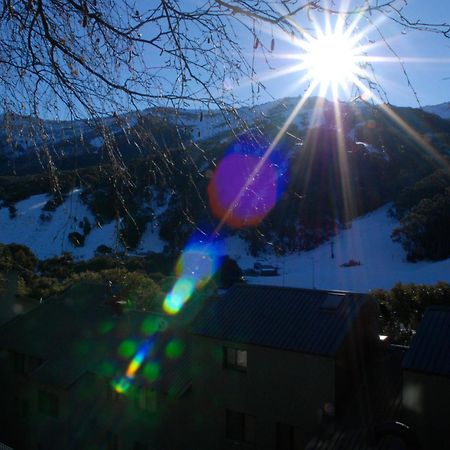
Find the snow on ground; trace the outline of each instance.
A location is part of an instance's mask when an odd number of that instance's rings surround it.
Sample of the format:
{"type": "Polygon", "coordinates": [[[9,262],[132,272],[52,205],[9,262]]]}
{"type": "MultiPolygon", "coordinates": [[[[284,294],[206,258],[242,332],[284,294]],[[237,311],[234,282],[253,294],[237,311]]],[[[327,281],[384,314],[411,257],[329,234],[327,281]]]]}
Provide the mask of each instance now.
{"type": "Polygon", "coordinates": [[[172,195],[170,193],[166,193],[160,204],[157,200],[157,192],[154,188],[150,187],[151,196],[152,200],[144,205],[150,208],[153,212],[154,216],[153,220],[148,223],[144,232],[142,235],[141,240],[135,252],[131,254],[142,254],[150,251],[155,252],[163,252],[166,242],[159,237],[160,216],[167,210],[172,195]]]}
{"type": "MultiPolygon", "coordinates": [[[[247,277],[248,283],[310,288],[344,290],[359,292],[367,292],[376,288],[389,289],[398,282],[434,284],[439,281],[450,282],[450,259],[436,262],[407,263],[402,247],[390,239],[391,232],[398,222],[387,215],[389,204],[371,213],[354,221],[350,229],[341,231],[333,240],[335,258],[331,259],[331,248],[330,241],[311,251],[282,257],[268,256],[264,258],[266,263],[278,266],[280,275],[275,277],[247,277]],[[360,261],[361,265],[352,267],[341,267],[342,264],[351,260],[360,261]]],[[[241,268],[252,268],[257,259],[245,254],[245,244],[236,237],[231,239],[229,250],[231,257],[237,258],[241,268]]]]}
{"type": "Polygon", "coordinates": [[[41,194],[33,196],[16,204],[17,216],[11,220],[8,208],[0,208],[0,242],[7,244],[14,243],[26,245],[41,259],[57,256],[66,251],[72,253],[76,259],[83,259],[93,257],[96,249],[101,243],[113,248],[116,246],[117,227],[115,221],[97,228],[94,217],[80,198],[81,190],[74,190],[68,196],[64,203],[53,212],[48,212],[41,210],[50,197],[46,194],[41,194]],[[86,216],[92,227],[83,247],[74,248],[67,237],[72,231],[83,232],[79,224],[86,216]],[[41,220],[41,214],[45,214],[51,220],[41,220]]]}
{"type": "Polygon", "coordinates": [[[356,141],[355,144],[363,146],[365,150],[369,153],[376,153],[381,154],[383,158],[387,161],[389,161],[389,156],[383,149],[379,149],[375,147],[370,144],[360,141],[356,141]]]}
{"type": "Polygon", "coordinates": [[[136,254],[146,253],[150,251],[159,253],[163,251],[166,244],[159,236],[159,223],[156,221],[148,223],[146,229],[141,238],[141,240],[136,250],[136,254]]]}
{"type": "MultiPolygon", "coordinates": [[[[268,253],[255,259],[248,253],[248,244],[237,235],[224,238],[225,250],[243,269],[252,268],[255,261],[263,259],[266,263],[278,266],[280,275],[275,277],[247,277],[250,283],[312,288],[344,290],[360,292],[367,292],[376,288],[391,288],[396,282],[433,284],[439,281],[450,282],[450,259],[437,262],[407,263],[402,247],[390,239],[391,232],[397,225],[397,221],[387,215],[389,205],[356,220],[349,229],[343,230],[332,239],[334,258],[331,258],[331,243],[327,242],[312,251],[278,257],[268,253]],[[352,259],[362,264],[351,268],[340,266],[352,259]]],[[[80,199],[80,190],[74,190],[52,215],[51,221],[42,221],[40,217],[49,196],[45,194],[36,195],[16,204],[17,217],[10,219],[8,208],[0,208],[0,243],[17,243],[27,245],[41,259],[59,255],[65,251],[69,251],[78,259],[87,259],[93,257],[98,246],[103,244],[119,251],[123,249],[118,245],[117,235],[118,225],[115,221],[97,228],[92,214],[80,199]],[[83,232],[78,224],[85,216],[93,226],[82,248],[74,248],[68,240],[68,234],[73,231],[83,232]]],[[[155,208],[155,219],[153,224],[148,224],[136,253],[157,252],[163,251],[165,243],[159,238],[158,217],[168,205],[168,197],[164,204],[155,208]]]]}
{"type": "MultiPolygon", "coordinates": [[[[124,251],[118,240],[119,224],[115,221],[102,225],[97,225],[94,216],[80,198],[81,191],[77,189],[70,193],[64,203],[53,212],[42,211],[44,206],[50,198],[46,193],[33,196],[16,204],[17,214],[15,218],[10,219],[8,207],[0,208],[0,242],[5,244],[14,243],[26,245],[41,259],[58,256],[65,252],[71,252],[76,259],[88,259],[94,257],[97,247],[102,244],[111,248],[115,251],[124,251]],[[91,225],[91,231],[86,237],[84,245],[80,247],[75,247],[69,242],[68,235],[72,232],[84,233],[79,224],[86,218],[91,225]],[[46,215],[43,221],[41,215],[46,215]]],[[[165,244],[159,237],[159,228],[158,219],[168,206],[170,195],[166,195],[162,205],[152,204],[155,215],[155,219],[153,223],[148,224],[136,253],[142,253],[150,251],[162,252],[165,244]]]]}
{"type": "Polygon", "coordinates": [[[90,145],[98,149],[99,149],[104,145],[104,141],[103,137],[99,136],[96,137],[90,140],[90,145]]]}

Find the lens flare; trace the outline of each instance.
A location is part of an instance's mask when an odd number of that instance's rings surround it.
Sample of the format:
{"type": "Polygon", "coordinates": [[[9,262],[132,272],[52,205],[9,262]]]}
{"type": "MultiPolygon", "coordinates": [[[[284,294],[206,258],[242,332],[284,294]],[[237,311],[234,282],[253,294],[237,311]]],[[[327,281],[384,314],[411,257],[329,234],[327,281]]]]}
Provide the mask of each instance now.
{"type": "Polygon", "coordinates": [[[172,315],[176,314],[181,310],[183,306],[192,296],[196,289],[200,289],[207,284],[218,268],[220,257],[223,253],[221,240],[211,238],[205,238],[204,234],[201,237],[194,235],[190,240],[177,262],[175,269],[177,280],[171,290],[164,299],[163,308],[166,313],[172,315]]]}
{"type": "Polygon", "coordinates": [[[195,289],[195,283],[193,279],[187,278],[182,278],[177,280],[174,286],[170,292],[166,297],[163,304],[163,308],[165,312],[172,315],[176,314],[180,311],[182,307],[189,299],[193,293],[195,289]]]}
{"type": "MultiPolygon", "coordinates": [[[[193,235],[176,264],[175,271],[178,278],[171,290],[166,296],[163,303],[163,309],[167,314],[174,315],[180,311],[185,303],[191,298],[197,288],[201,288],[205,286],[217,270],[220,259],[223,254],[222,242],[217,238],[210,238],[205,232],[200,235],[193,235]]],[[[132,382],[143,363],[154,347],[156,337],[160,329],[160,323],[153,318],[149,317],[141,324],[141,332],[150,336],[140,347],[127,367],[125,375],[113,383],[114,390],[119,393],[125,393],[130,387],[132,382]]],[[[184,350],[182,343],[172,340],[166,348],[167,357],[174,359],[178,358],[184,350]]],[[[153,381],[159,376],[159,366],[155,361],[150,361],[144,367],[144,375],[148,380],[153,381]]],[[[119,356],[126,357],[135,347],[135,342],[129,339],[122,342],[118,350],[119,356]]]]}
{"type": "Polygon", "coordinates": [[[125,359],[129,358],[135,353],[137,349],[137,345],[134,341],[130,339],[127,339],[124,341],[119,345],[118,352],[121,357],[125,359]]]}
{"type": "Polygon", "coordinates": [[[269,145],[258,145],[252,137],[244,136],[231,146],[227,153],[217,167],[208,186],[209,203],[214,216],[231,227],[235,228],[255,226],[259,224],[268,213],[272,210],[286,185],[287,166],[280,152],[272,151],[269,157],[265,157],[265,149],[269,145]]]}
{"type": "Polygon", "coordinates": [[[126,392],[129,388],[131,384],[130,380],[126,379],[128,378],[123,377],[117,382],[113,383],[113,386],[116,392],[120,394],[122,394],[126,392]]]}
{"type": "Polygon", "coordinates": [[[180,357],[184,351],[185,344],[180,340],[178,339],[172,339],[167,345],[165,350],[166,356],[170,359],[176,359],[180,357]]]}
{"type": "Polygon", "coordinates": [[[112,384],[116,392],[121,393],[125,393],[129,388],[143,362],[148,355],[154,347],[154,340],[155,339],[151,338],[143,343],[132,359],[127,368],[125,375],[117,381],[112,384]]]}
{"type": "Polygon", "coordinates": [[[157,380],[159,376],[160,372],[160,366],[157,362],[153,361],[146,364],[143,369],[143,374],[146,379],[151,382],[153,382],[157,380]]]}

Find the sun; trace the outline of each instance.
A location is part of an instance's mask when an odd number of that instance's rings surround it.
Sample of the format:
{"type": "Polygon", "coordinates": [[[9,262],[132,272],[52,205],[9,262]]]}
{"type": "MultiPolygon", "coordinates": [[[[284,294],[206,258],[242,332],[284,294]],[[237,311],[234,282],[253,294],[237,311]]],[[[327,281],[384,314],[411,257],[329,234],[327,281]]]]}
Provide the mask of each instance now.
{"type": "Polygon", "coordinates": [[[325,32],[318,31],[317,36],[309,36],[301,45],[301,53],[300,55],[302,72],[306,73],[306,79],[310,80],[320,86],[344,87],[353,83],[355,79],[361,71],[360,67],[358,63],[360,54],[355,38],[338,30],[325,32]]]}
{"type": "Polygon", "coordinates": [[[351,81],[358,71],[357,56],[357,52],[353,40],[344,34],[336,32],[320,35],[316,38],[311,39],[305,46],[305,52],[303,58],[304,66],[310,78],[320,83],[332,83],[343,84],[351,81]]]}

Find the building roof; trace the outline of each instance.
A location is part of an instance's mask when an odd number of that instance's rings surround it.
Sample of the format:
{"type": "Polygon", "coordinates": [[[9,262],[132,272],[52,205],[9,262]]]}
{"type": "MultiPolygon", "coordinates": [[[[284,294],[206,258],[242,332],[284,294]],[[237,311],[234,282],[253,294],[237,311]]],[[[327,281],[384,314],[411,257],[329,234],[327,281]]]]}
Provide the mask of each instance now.
{"type": "Polygon", "coordinates": [[[235,285],[221,297],[213,300],[205,308],[194,323],[193,332],[199,335],[235,342],[252,344],[300,352],[330,356],[336,353],[350,326],[357,316],[361,305],[368,299],[367,295],[342,292],[254,285],[235,285]]]}
{"type": "Polygon", "coordinates": [[[421,322],[417,332],[412,341],[411,345],[404,358],[403,363],[403,369],[439,375],[450,376],[450,308],[434,306],[427,309],[421,322]]]}
{"type": "Polygon", "coordinates": [[[176,325],[176,319],[171,320],[164,315],[133,310],[118,316],[112,307],[105,304],[105,288],[101,285],[81,283],[68,290],[63,296],[49,300],[28,313],[18,316],[0,327],[0,348],[20,353],[40,359],[44,362],[28,375],[31,379],[41,384],[64,388],[68,388],[87,372],[110,378],[115,378],[126,372],[127,367],[139,346],[147,340],[152,330],[159,330],[152,355],[159,363],[159,377],[150,381],[143,376],[136,376],[135,383],[152,387],[177,396],[190,381],[189,372],[187,365],[189,350],[184,328],[176,325]],[[184,345],[184,353],[176,360],[160,357],[164,353],[168,342],[175,338],[182,340],[184,345]]]}

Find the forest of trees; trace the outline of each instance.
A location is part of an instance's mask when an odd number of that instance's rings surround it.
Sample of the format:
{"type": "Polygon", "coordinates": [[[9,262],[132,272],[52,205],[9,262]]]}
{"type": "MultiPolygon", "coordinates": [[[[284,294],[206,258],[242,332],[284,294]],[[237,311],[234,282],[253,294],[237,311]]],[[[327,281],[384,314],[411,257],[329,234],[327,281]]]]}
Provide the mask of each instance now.
{"type": "MultiPolygon", "coordinates": [[[[16,244],[0,245],[0,299],[7,275],[13,272],[18,275],[18,285],[17,296],[37,301],[60,294],[76,283],[83,281],[92,281],[106,285],[110,282],[123,288],[127,293],[128,307],[144,310],[161,311],[161,306],[165,295],[172,287],[174,280],[173,271],[174,261],[162,255],[155,254],[144,257],[123,258],[113,257],[99,257],[86,261],[75,262],[69,253],[60,257],[39,261],[28,248],[16,244]]],[[[382,333],[388,335],[393,343],[408,345],[418,327],[427,307],[434,305],[450,306],[450,283],[441,282],[434,285],[408,284],[398,284],[389,290],[378,289],[371,292],[372,297],[378,302],[382,333]]],[[[221,264],[221,269],[205,289],[212,293],[218,286],[229,287],[234,283],[241,282],[242,272],[234,259],[225,256],[221,264]]]]}
{"type": "Polygon", "coordinates": [[[428,176],[423,178],[413,185],[402,190],[395,203],[396,212],[400,220],[400,225],[392,234],[393,239],[401,243],[405,250],[410,261],[426,259],[436,260],[447,259],[450,255],[450,172],[445,169],[438,169],[428,176]]]}
{"type": "MultiPolygon", "coordinates": [[[[334,119],[330,117],[327,126],[311,129],[307,136],[293,124],[279,144],[280,161],[286,163],[286,187],[275,207],[257,227],[240,230],[238,234],[248,242],[251,253],[255,255],[267,249],[267,242],[271,242],[276,252],[281,253],[311,249],[330,237],[356,217],[371,211],[388,202],[393,202],[393,213],[401,222],[392,237],[401,243],[411,261],[423,259],[446,259],[450,254],[448,205],[449,171],[442,164],[448,165],[447,146],[440,149],[441,161],[437,161],[410,139],[391,126],[377,106],[362,113],[355,104],[343,111],[345,129],[350,130],[358,123],[377,119],[377,130],[364,127],[357,128],[358,137],[379,151],[368,152],[366,148],[347,139],[339,140],[330,125],[334,119]],[[345,155],[347,173],[343,177],[340,158],[345,155]]],[[[92,228],[122,217],[120,241],[128,249],[136,248],[145,229],[156,221],[155,212],[149,204],[168,205],[158,220],[159,235],[167,244],[167,251],[174,255],[181,250],[198,224],[211,228],[214,223],[207,197],[208,177],[197,167],[213,168],[226,152],[227,144],[233,139],[232,135],[219,146],[213,141],[186,145],[172,151],[170,161],[158,152],[126,161],[127,172],[134,182],[119,186],[111,175],[112,166],[107,163],[70,171],[62,171],[59,175],[59,192],[54,192],[43,211],[42,220],[51,219],[51,212],[61,203],[68,192],[76,187],[82,188],[81,197],[95,216],[95,223],[88,223],[81,217],[80,228],[70,236],[73,246],[81,246],[92,228]]],[[[0,177],[0,196],[4,206],[14,210],[16,202],[37,193],[53,191],[47,175],[37,174],[18,177],[0,177]]],[[[445,120],[411,109],[398,109],[397,113],[417,122],[417,126],[434,126],[428,130],[450,138],[450,127],[445,120]]],[[[258,128],[267,142],[276,132],[275,123],[261,122],[258,128]]]]}
{"type": "Polygon", "coordinates": [[[442,282],[435,285],[411,284],[396,284],[391,290],[384,290],[380,289],[372,291],[371,295],[377,300],[380,310],[380,319],[383,334],[387,335],[393,343],[405,345],[409,345],[411,339],[418,327],[427,307],[436,305],[450,307],[450,283],[442,282]]]}
{"type": "MultiPolygon", "coordinates": [[[[127,298],[130,307],[146,310],[160,311],[164,297],[171,289],[175,280],[175,257],[166,255],[153,253],[143,257],[128,257],[124,255],[98,256],[88,261],[75,261],[70,253],[66,253],[61,256],[44,260],[38,260],[31,250],[24,246],[15,244],[4,245],[0,243],[0,293],[4,287],[7,275],[11,273],[18,274],[18,296],[38,301],[60,294],[76,283],[83,281],[91,281],[101,283],[105,285],[109,282],[122,287],[127,293],[127,298]]],[[[233,283],[242,281],[242,272],[234,259],[224,255],[219,269],[207,286],[207,290],[213,291],[219,287],[230,287],[233,283]]]]}

